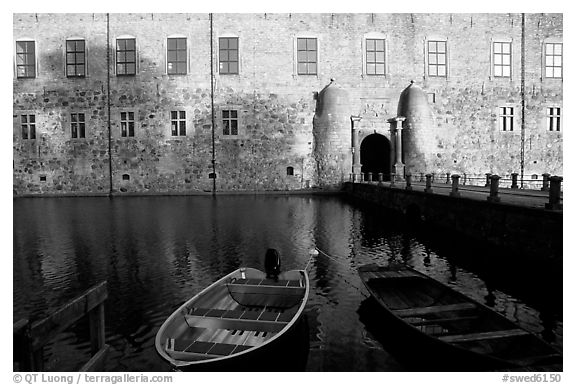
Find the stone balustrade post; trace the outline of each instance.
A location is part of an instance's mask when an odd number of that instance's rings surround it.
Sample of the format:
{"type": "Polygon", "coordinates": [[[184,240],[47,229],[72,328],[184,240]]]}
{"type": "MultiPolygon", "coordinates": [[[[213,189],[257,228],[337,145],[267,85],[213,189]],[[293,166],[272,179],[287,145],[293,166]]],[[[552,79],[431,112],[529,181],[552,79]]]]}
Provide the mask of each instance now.
{"type": "Polygon", "coordinates": [[[426,174],[426,186],[424,191],[427,193],[431,193],[433,192],[432,185],[432,174],[426,174]]]}
{"type": "Polygon", "coordinates": [[[450,193],[450,196],[455,197],[461,197],[458,187],[460,175],[456,174],[451,176],[452,182],[452,189],[450,193]]]}
{"type": "Polygon", "coordinates": [[[549,178],[550,185],[549,192],[549,202],[545,206],[546,209],[555,210],[562,210],[563,206],[560,202],[561,198],[561,185],[563,178],[559,176],[553,176],[549,178]]]}
{"type": "Polygon", "coordinates": [[[542,173],[543,179],[543,186],[541,189],[541,191],[549,191],[550,174],[548,173],[544,173],[543,175],[542,173]]]}
{"type": "Polygon", "coordinates": [[[411,173],[406,173],[405,178],[406,184],[405,189],[408,190],[412,190],[412,177],[411,173]]]}
{"type": "Polygon", "coordinates": [[[512,173],[511,176],[512,180],[511,185],[511,189],[518,189],[518,173],[512,173]]]}
{"type": "Polygon", "coordinates": [[[379,185],[380,184],[383,182],[383,175],[385,174],[381,173],[378,173],[377,177],[379,185]]]}
{"type": "Polygon", "coordinates": [[[490,202],[500,202],[500,197],[498,196],[499,186],[499,182],[500,176],[496,175],[491,175],[490,178],[490,194],[487,199],[490,202]]]}
{"type": "Polygon", "coordinates": [[[366,178],[368,182],[372,182],[373,178],[373,176],[372,172],[367,172],[366,174],[366,178]]]}
{"type": "Polygon", "coordinates": [[[492,175],[491,173],[486,173],[486,178],[485,187],[490,187],[491,183],[490,178],[492,175]]]}
{"type": "Polygon", "coordinates": [[[395,186],[396,174],[397,173],[391,173],[391,180],[390,178],[391,182],[390,187],[394,187],[395,186]]]}

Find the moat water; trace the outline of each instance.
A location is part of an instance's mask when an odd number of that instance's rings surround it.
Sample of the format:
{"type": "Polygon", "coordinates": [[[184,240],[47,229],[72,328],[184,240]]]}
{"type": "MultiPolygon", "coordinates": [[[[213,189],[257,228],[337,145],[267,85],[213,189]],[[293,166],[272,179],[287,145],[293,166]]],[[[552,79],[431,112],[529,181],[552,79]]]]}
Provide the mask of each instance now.
{"type": "MultiPolygon", "coordinates": [[[[366,320],[377,316],[355,270],[364,263],[385,263],[391,260],[403,261],[487,305],[562,349],[562,270],[545,264],[529,265],[492,250],[424,228],[416,231],[392,213],[354,203],[337,196],[240,195],[228,196],[97,198],[39,198],[14,200],[13,301],[13,320],[38,320],[95,284],[107,279],[109,295],[106,305],[106,341],[111,346],[106,371],[165,371],[171,368],[158,357],[154,347],[154,338],[161,324],[183,302],[220,277],[241,266],[263,268],[265,250],[271,246],[281,253],[283,270],[304,268],[309,260],[309,251],[315,247],[325,252],[312,259],[308,267],[311,283],[311,292],[306,311],[310,335],[310,348],[306,371],[399,371],[418,370],[418,363],[401,359],[382,337],[375,337],[366,320]]],[[[81,322],[59,336],[45,348],[45,370],[75,371],[90,358],[90,346],[87,322],[81,322]]]]}

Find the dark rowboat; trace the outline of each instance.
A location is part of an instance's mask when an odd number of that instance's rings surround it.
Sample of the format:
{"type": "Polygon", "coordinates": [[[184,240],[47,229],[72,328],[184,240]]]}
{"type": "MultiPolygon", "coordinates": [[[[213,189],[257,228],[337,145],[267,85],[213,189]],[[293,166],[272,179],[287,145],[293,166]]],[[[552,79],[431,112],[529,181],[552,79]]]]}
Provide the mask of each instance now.
{"type": "Polygon", "coordinates": [[[286,365],[288,361],[293,364],[307,355],[307,335],[300,335],[307,332],[303,313],[309,294],[309,279],[305,270],[293,270],[282,273],[276,278],[267,278],[265,273],[253,268],[241,268],[218,280],[182,305],[166,320],[157,333],[155,344],[158,354],[176,370],[219,371],[251,371],[304,370],[304,367],[291,367],[286,365]],[[285,361],[281,358],[289,356],[285,361]]]}
{"type": "MultiPolygon", "coordinates": [[[[402,339],[404,345],[409,347],[413,360],[417,357],[423,361],[434,362],[434,368],[443,371],[486,370],[507,369],[511,370],[529,367],[543,368],[549,365],[562,365],[562,356],[560,352],[537,336],[525,330],[490,308],[407,266],[394,264],[387,267],[366,264],[358,269],[360,277],[367,289],[383,310],[382,314],[387,320],[386,326],[402,339]]],[[[385,325],[380,323],[381,328],[385,325]]]]}

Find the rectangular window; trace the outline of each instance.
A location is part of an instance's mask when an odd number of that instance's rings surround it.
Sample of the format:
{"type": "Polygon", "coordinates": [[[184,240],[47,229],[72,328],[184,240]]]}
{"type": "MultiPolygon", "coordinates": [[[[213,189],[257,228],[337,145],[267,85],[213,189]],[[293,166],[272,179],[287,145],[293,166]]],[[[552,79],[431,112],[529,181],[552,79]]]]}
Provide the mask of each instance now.
{"type": "Polygon", "coordinates": [[[136,48],[135,39],[130,38],[128,39],[117,39],[116,52],[116,74],[119,76],[131,76],[136,74],[136,48]]]}
{"type": "Polygon", "coordinates": [[[511,77],[511,42],[493,42],[493,54],[494,76],[497,77],[511,77]]]}
{"type": "Polygon", "coordinates": [[[86,74],[85,67],[86,69],[85,56],[85,40],[66,40],[66,77],[84,77],[86,74]]]}
{"type": "Polygon", "coordinates": [[[239,74],[239,59],[238,38],[233,37],[231,38],[219,38],[219,72],[222,74],[239,74]]]}
{"type": "Polygon", "coordinates": [[[17,74],[17,78],[35,78],[36,76],[35,41],[16,41],[16,56],[17,74]]]}
{"type": "Polygon", "coordinates": [[[85,114],[83,113],[71,113],[71,137],[74,138],[85,138],[85,114]]]}
{"type": "Polygon", "coordinates": [[[432,77],[447,77],[447,46],[446,41],[428,41],[428,75],[432,77]]]}
{"type": "Polygon", "coordinates": [[[384,39],[366,39],[366,75],[385,75],[385,43],[384,39]]]}
{"type": "Polygon", "coordinates": [[[514,119],[514,108],[512,107],[500,107],[500,129],[503,131],[513,131],[514,119]]]}
{"type": "Polygon", "coordinates": [[[223,135],[238,135],[238,110],[222,110],[223,128],[223,135]]]}
{"type": "Polygon", "coordinates": [[[187,73],[187,42],[186,38],[168,38],[167,43],[167,74],[184,75],[187,73]]]}
{"type": "Polygon", "coordinates": [[[297,73],[300,75],[317,75],[317,38],[297,38],[297,73]]]}
{"type": "Polygon", "coordinates": [[[121,112],[121,117],[120,121],[121,125],[121,136],[124,137],[134,137],[134,124],[135,126],[134,117],[134,112],[121,112]]]}
{"type": "Polygon", "coordinates": [[[35,115],[33,114],[22,114],[21,117],[22,139],[36,139],[36,128],[35,115]]]}
{"type": "Polygon", "coordinates": [[[545,76],[548,78],[563,78],[563,56],[562,52],[563,48],[563,43],[545,43],[545,76]]]}
{"type": "Polygon", "coordinates": [[[172,136],[186,136],[186,111],[171,111],[171,130],[172,136]]]}
{"type": "Polygon", "coordinates": [[[552,108],[547,108],[547,112],[548,130],[551,131],[560,131],[561,129],[561,109],[556,107],[550,107],[552,108]]]}

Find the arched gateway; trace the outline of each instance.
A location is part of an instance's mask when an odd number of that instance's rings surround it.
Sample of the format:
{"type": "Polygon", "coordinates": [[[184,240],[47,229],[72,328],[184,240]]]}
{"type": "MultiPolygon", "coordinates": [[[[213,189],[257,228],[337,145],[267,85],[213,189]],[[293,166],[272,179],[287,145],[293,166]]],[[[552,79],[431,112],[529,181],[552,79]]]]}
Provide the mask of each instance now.
{"type": "Polygon", "coordinates": [[[389,140],[383,135],[374,133],[374,134],[369,135],[362,140],[360,148],[360,161],[362,174],[372,173],[372,180],[378,180],[378,174],[382,172],[384,181],[390,181],[391,165],[391,145],[389,140]]]}

